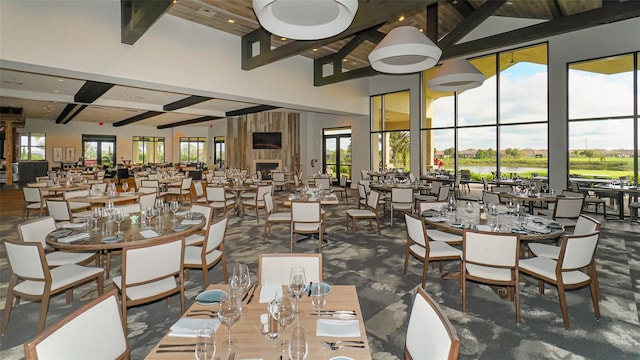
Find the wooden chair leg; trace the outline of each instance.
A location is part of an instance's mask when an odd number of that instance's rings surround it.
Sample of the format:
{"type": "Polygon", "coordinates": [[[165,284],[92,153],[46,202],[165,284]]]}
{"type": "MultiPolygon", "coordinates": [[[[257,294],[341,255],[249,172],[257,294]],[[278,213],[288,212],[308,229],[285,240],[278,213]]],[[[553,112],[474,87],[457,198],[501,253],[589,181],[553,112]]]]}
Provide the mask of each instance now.
{"type": "Polygon", "coordinates": [[[564,326],[568,331],[570,324],[569,326],[568,310],[566,300],[566,295],[564,289],[564,288],[560,282],[558,285],[558,293],[561,310],[563,319],[564,326]]]}

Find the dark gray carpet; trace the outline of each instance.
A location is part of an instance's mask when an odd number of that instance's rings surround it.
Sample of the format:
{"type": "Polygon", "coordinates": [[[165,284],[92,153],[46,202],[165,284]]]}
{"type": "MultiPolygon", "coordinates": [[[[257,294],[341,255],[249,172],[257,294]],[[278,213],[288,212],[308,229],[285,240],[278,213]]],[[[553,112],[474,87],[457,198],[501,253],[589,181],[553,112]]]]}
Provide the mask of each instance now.
{"type": "MultiPolygon", "coordinates": [[[[548,286],[544,297],[538,293],[536,284],[530,277],[521,291],[522,321],[518,326],[515,321],[515,307],[513,303],[501,299],[491,287],[469,283],[468,313],[461,313],[461,296],[457,280],[443,280],[436,269],[430,270],[426,289],[441,305],[454,325],[461,340],[460,359],[640,359],[640,323],[637,304],[640,300],[640,247],[637,234],[604,229],[597,252],[597,265],[602,295],[600,306],[602,319],[596,322],[588,289],[568,292],[568,299],[571,330],[564,330],[556,289],[548,286]]],[[[394,221],[394,228],[390,230],[388,216],[383,222],[383,235],[379,236],[364,222],[358,224],[357,236],[353,237],[344,227],[344,210],[354,206],[352,198],[350,204],[327,208],[328,243],[323,247],[325,280],[332,284],[351,284],[357,287],[368,336],[374,359],[403,359],[403,345],[409,313],[416,287],[420,282],[422,268],[416,259],[411,260],[409,272],[405,278],[402,274],[406,237],[403,221],[394,221]]],[[[263,220],[257,225],[254,217],[246,216],[244,220],[231,216],[225,242],[229,263],[236,261],[247,264],[256,275],[258,253],[289,252],[288,226],[275,225],[266,243],[262,242],[263,220]]],[[[129,309],[127,322],[132,359],[142,359],[180,316],[179,303],[175,297],[169,305],[164,301],[129,309]]],[[[13,312],[6,335],[0,338],[0,359],[23,358],[22,344],[35,335],[39,304],[23,302],[13,312]]],[[[47,324],[51,325],[82,304],[81,296],[95,289],[89,285],[75,292],[74,306],[66,307],[63,294],[51,300],[47,324]]],[[[202,289],[202,274],[192,270],[190,280],[186,283],[187,307],[202,289]]],[[[3,247],[0,262],[0,304],[3,309],[8,277],[6,260],[3,247]]],[[[2,239],[17,237],[16,226],[19,218],[2,219],[0,227],[2,239]]],[[[295,252],[316,252],[317,241],[308,240],[297,243],[295,252]]],[[[222,269],[218,266],[209,271],[213,283],[222,282],[222,269]]],[[[456,271],[458,263],[447,263],[444,270],[456,271]]]]}

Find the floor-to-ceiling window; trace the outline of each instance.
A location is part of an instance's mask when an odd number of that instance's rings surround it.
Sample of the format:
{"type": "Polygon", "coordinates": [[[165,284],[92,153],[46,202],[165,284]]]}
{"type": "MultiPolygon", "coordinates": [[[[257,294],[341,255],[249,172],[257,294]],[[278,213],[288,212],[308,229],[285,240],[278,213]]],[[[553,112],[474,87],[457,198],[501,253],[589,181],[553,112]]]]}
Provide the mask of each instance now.
{"type": "Polygon", "coordinates": [[[104,135],[86,135],[82,134],[82,141],[83,145],[82,154],[84,165],[89,166],[95,165],[99,166],[114,167],[116,156],[115,152],[116,136],[104,135]]]}
{"type": "Polygon", "coordinates": [[[632,53],[568,64],[568,119],[569,169],[570,177],[588,177],[610,179],[625,177],[629,179],[637,179],[638,173],[638,94],[638,53],[632,53]]]}
{"type": "Polygon", "coordinates": [[[409,172],[410,164],[410,91],[402,91],[387,94],[371,96],[371,147],[372,161],[371,168],[376,170],[389,169],[403,169],[409,172]]]}
{"type": "Polygon", "coordinates": [[[325,153],[323,167],[326,173],[331,174],[338,182],[342,175],[346,175],[350,180],[352,177],[352,156],[351,133],[351,128],[341,128],[337,129],[323,129],[323,153],[325,153]]]}
{"type": "Polygon", "coordinates": [[[213,148],[214,154],[213,153],[214,164],[220,165],[219,166],[221,167],[223,161],[226,161],[225,149],[225,137],[223,136],[216,136],[213,138],[214,142],[214,150],[213,148]]]}
{"type": "Polygon", "coordinates": [[[180,162],[206,162],[206,137],[181,137],[179,142],[180,156],[180,162]]]}
{"type": "Polygon", "coordinates": [[[548,150],[547,69],[547,44],[542,44],[529,47],[510,50],[468,60],[485,75],[485,80],[480,87],[456,93],[435,92],[429,88],[428,81],[437,68],[423,72],[424,112],[421,122],[421,170],[423,174],[433,170],[443,170],[454,172],[470,170],[472,180],[479,181],[483,176],[491,180],[498,176],[504,177],[546,175],[548,171],[547,154],[548,150]]]}
{"type": "Polygon", "coordinates": [[[133,139],[133,157],[132,161],[135,163],[145,164],[154,163],[160,163],[165,161],[165,141],[164,137],[134,136],[133,139]]]}

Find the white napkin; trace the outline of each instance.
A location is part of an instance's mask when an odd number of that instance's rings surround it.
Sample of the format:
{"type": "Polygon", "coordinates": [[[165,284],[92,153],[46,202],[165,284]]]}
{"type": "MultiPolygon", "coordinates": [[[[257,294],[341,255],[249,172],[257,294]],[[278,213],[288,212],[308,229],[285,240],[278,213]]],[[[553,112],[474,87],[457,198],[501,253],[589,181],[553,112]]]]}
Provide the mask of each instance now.
{"type": "Polygon", "coordinates": [[[262,284],[262,286],[260,296],[259,303],[268,303],[272,301],[275,297],[275,294],[277,290],[281,290],[282,288],[282,284],[278,283],[270,282],[262,284]]]}
{"type": "Polygon", "coordinates": [[[492,231],[492,227],[489,225],[476,225],[476,229],[479,231],[491,232],[492,231]]]}
{"type": "Polygon", "coordinates": [[[181,225],[197,225],[201,223],[201,221],[199,220],[183,220],[181,223],[181,225]]]}
{"type": "Polygon", "coordinates": [[[65,237],[57,239],[59,243],[70,243],[84,239],[89,238],[91,234],[87,233],[80,233],[72,235],[65,237]]]}
{"type": "Polygon", "coordinates": [[[359,324],[359,320],[344,320],[322,319],[317,319],[317,325],[316,336],[331,337],[359,337],[361,336],[359,324]]]}
{"type": "Polygon", "coordinates": [[[140,232],[140,236],[141,235],[146,239],[160,236],[155,231],[151,230],[144,230],[140,232]]]}
{"type": "Polygon", "coordinates": [[[428,218],[427,219],[433,222],[446,222],[448,219],[446,217],[440,216],[437,216],[428,218]]]}
{"type": "Polygon", "coordinates": [[[548,229],[547,230],[546,225],[540,224],[542,225],[532,224],[527,224],[523,226],[525,228],[524,229],[535,232],[543,233],[544,234],[549,233],[552,231],[548,229]]]}
{"type": "Polygon", "coordinates": [[[206,326],[213,327],[215,332],[221,324],[220,320],[216,319],[206,319],[188,318],[184,317],[179,319],[175,324],[171,326],[169,336],[182,337],[195,337],[198,329],[206,326]]]}
{"type": "Polygon", "coordinates": [[[187,213],[191,211],[186,210],[184,211],[179,211],[175,213],[178,216],[183,216],[187,214],[187,213]]]}
{"type": "Polygon", "coordinates": [[[85,227],[85,223],[66,223],[61,226],[63,228],[73,228],[71,229],[78,228],[83,228],[85,227]]]}

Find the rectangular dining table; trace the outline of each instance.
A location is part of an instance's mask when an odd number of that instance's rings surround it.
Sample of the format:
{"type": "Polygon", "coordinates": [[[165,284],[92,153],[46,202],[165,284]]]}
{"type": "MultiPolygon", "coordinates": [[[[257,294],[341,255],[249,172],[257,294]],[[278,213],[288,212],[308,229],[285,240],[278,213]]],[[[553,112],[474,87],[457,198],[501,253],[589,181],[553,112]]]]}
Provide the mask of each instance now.
{"type": "MultiPolygon", "coordinates": [[[[358,320],[360,337],[316,337],[317,315],[312,315],[315,311],[309,296],[303,295],[299,301],[300,313],[299,318],[286,327],[286,338],[289,342],[291,330],[299,320],[299,324],[305,328],[306,337],[308,345],[308,354],[307,359],[328,359],[338,356],[345,356],[353,359],[364,360],[371,359],[371,353],[368,343],[361,310],[355,286],[343,285],[331,285],[331,291],[322,310],[355,310],[355,316],[341,317],[323,316],[322,319],[343,320],[358,320]],[[364,348],[345,347],[335,350],[330,350],[320,339],[333,342],[340,340],[356,340],[363,341],[364,348]]],[[[236,360],[247,359],[277,360],[283,354],[283,359],[288,359],[288,353],[281,352],[280,337],[272,339],[261,332],[260,315],[267,313],[267,303],[260,303],[262,286],[257,286],[253,299],[248,304],[249,296],[242,303],[242,316],[232,327],[233,350],[236,360]]],[[[170,330],[150,352],[145,359],[194,359],[195,344],[195,337],[183,337],[171,336],[170,330]],[[185,346],[170,346],[183,344],[185,346]]],[[[226,341],[228,337],[228,327],[222,323],[215,332],[216,353],[215,359],[227,360],[230,351],[226,349],[226,341]]],[[[191,316],[201,310],[211,310],[214,314],[218,309],[218,304],[208,305],[200,305],[195,301],[192,306],[184,313],[182,317],[206,319],[212,317],[208,313],[198,316],[191,316]]],[[[224,291],[228,291],[228,285],[210,285],[207,290],[220,289],[224,291]]]]}

